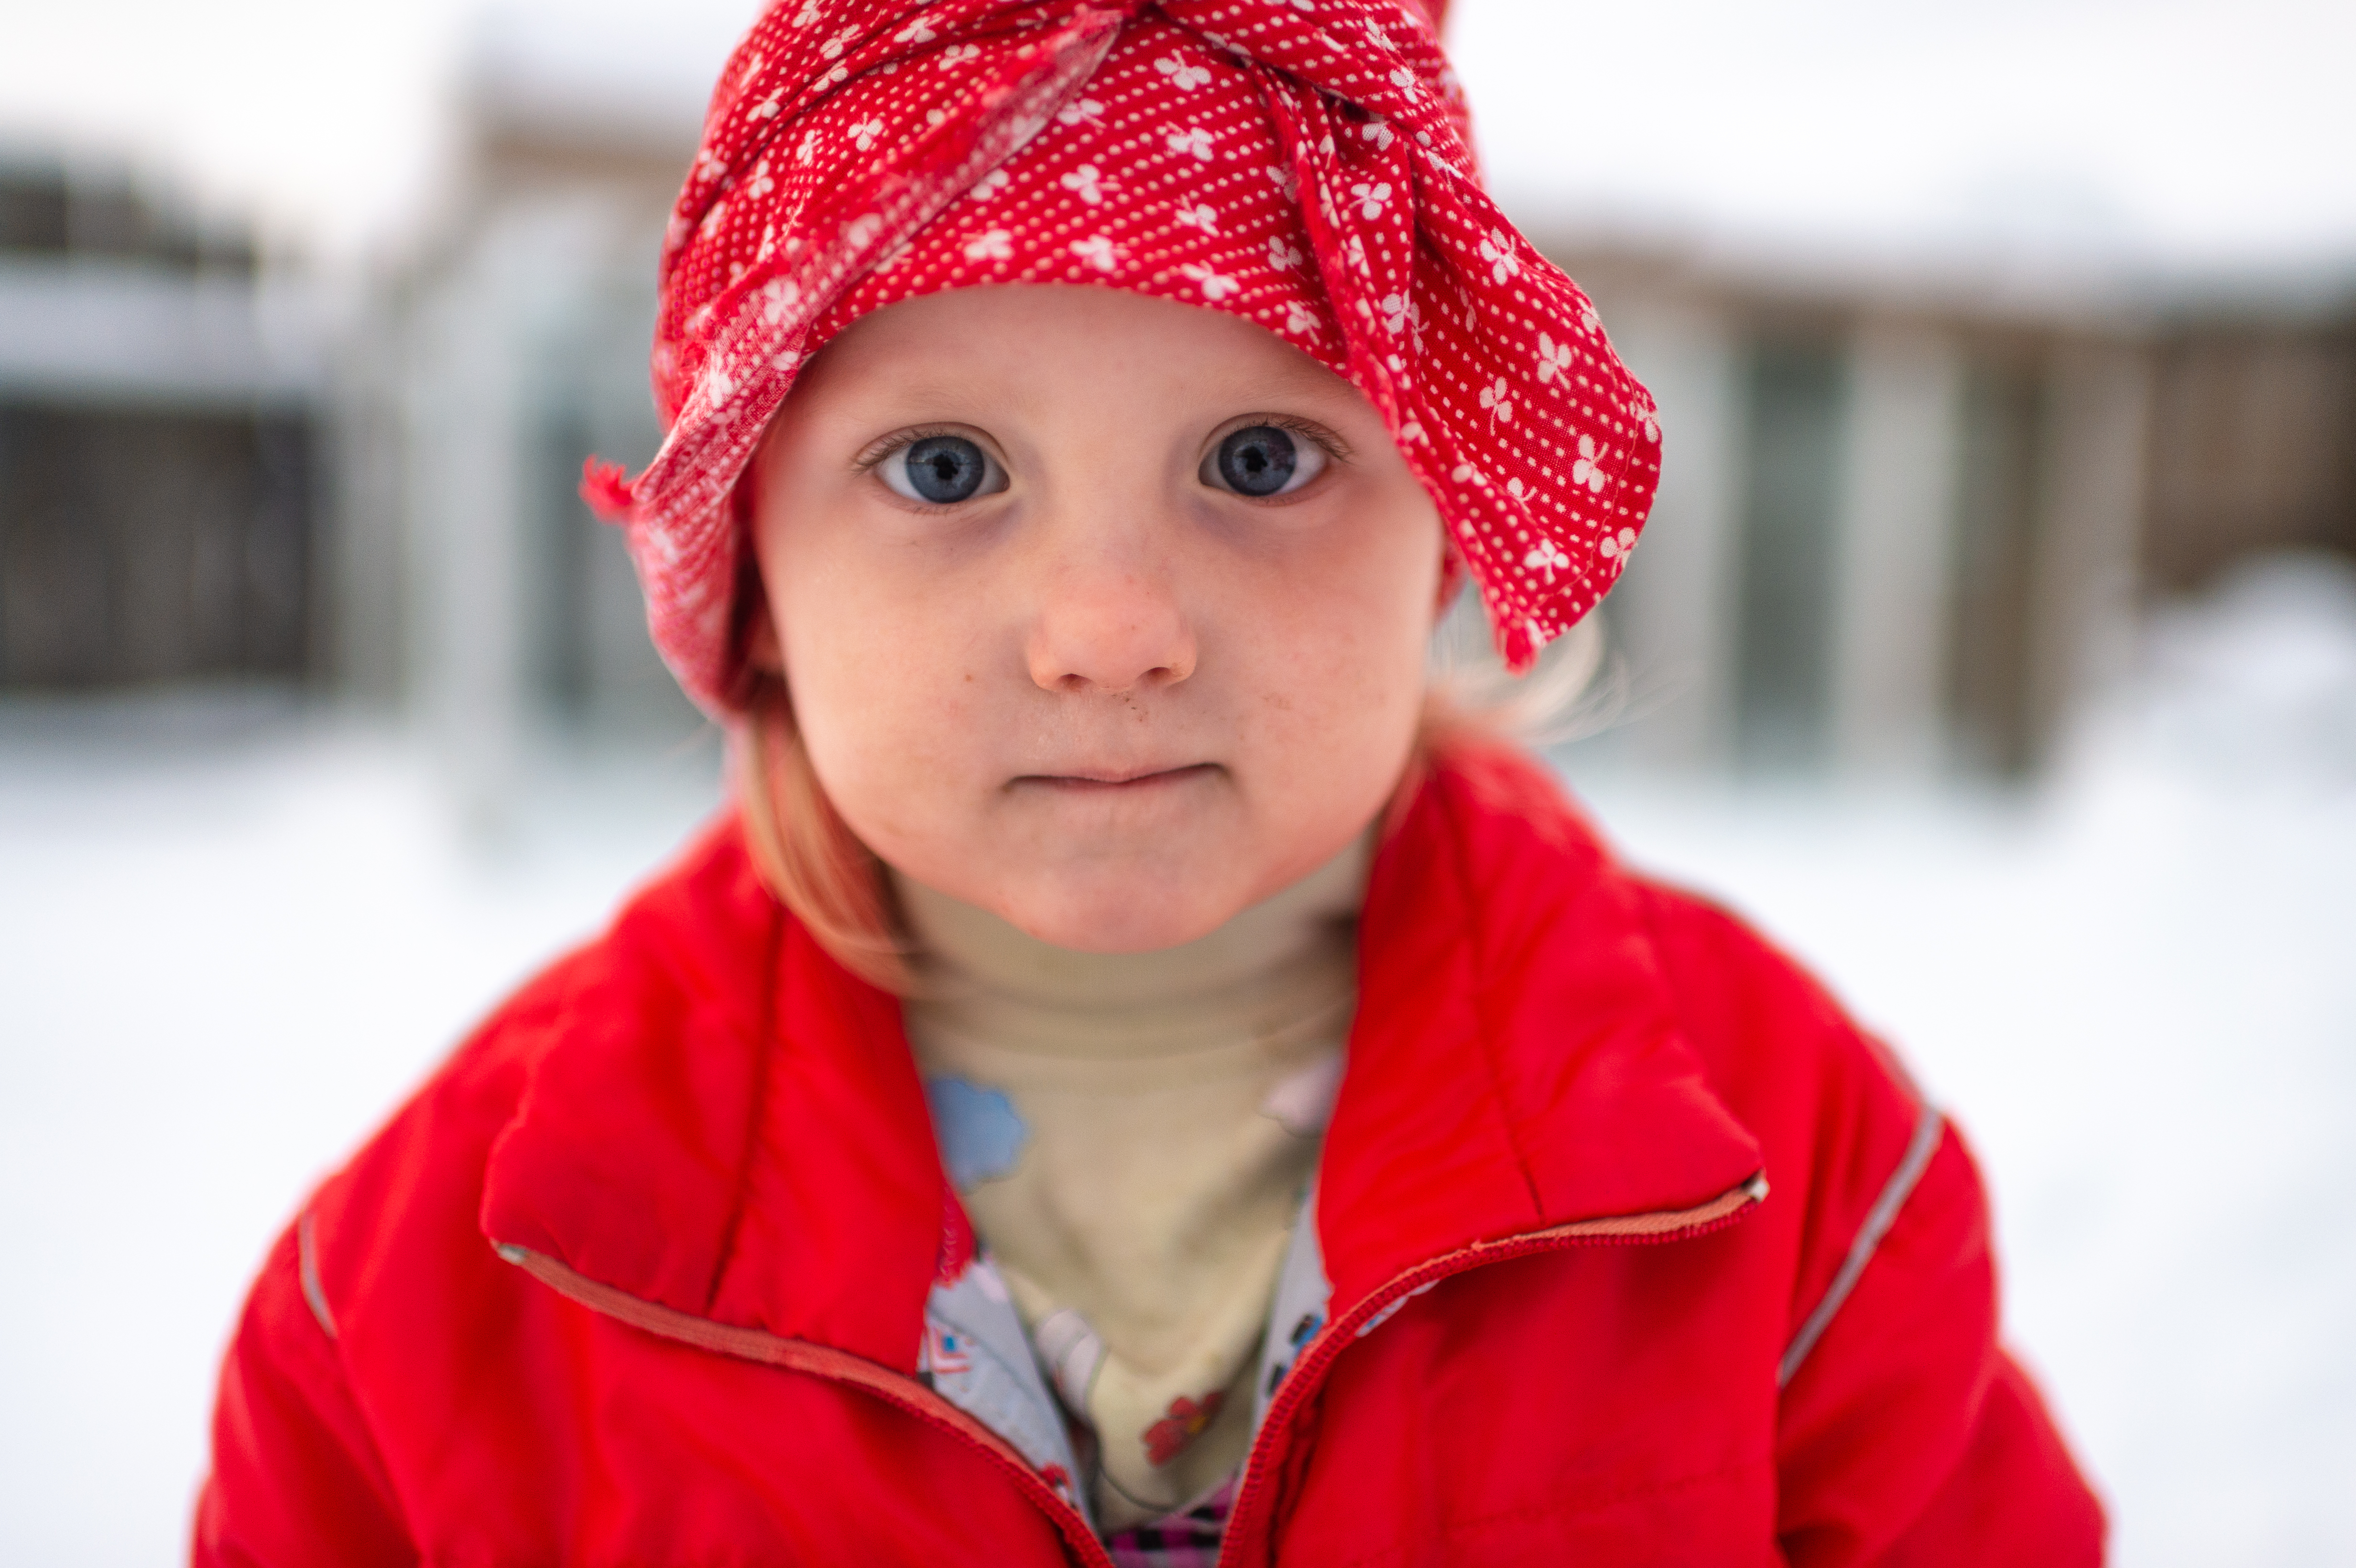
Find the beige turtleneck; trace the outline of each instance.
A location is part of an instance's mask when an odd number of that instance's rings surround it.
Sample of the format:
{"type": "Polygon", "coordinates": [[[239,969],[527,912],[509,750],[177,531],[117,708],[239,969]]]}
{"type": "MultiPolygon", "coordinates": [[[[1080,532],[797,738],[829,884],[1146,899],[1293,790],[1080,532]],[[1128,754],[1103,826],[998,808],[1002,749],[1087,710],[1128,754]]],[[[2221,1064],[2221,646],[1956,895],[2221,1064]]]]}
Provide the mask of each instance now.
{"type": "Polygon", "coordinates": [[[1087,955],[1039,943],[997,917],[902,878],[896,891],[922,957],[926,994],[906,1003],[905,1017],[950,1172],[1060,1395],[1098,1436],[1093,1497],[1099,1529],[1114,1531],[1192,1505],[1234,1473],[1250,1443],[1257,1350],[1291,1226],[1313,1172],[1355,995],[1355,928],[1367,859],[1363,838],[1317,871],[1192,944],[1147,955],[1087,955]]]}

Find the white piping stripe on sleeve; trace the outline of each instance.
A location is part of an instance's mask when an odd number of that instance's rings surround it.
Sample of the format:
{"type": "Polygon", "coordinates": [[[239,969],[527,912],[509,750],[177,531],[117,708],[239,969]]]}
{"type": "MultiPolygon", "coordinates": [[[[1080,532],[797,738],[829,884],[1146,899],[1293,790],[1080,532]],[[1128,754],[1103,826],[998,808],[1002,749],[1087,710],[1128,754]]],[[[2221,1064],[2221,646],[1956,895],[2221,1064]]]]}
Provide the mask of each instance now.
{"type": "Polygon", "coordinates": [[[301,1290],[310,1309],[329,1339],[339,1339],[338,1330],[324,1292],[317,1270],[314,1212],[306,1209],[299,1218],[296,1230],[298,1247],[298,1275],[301,1290]]]}
{"type": "Polygon", "coordinates": [[[1937,1109],[1925,1102],[1908,1147],[1899,1165],[1865,1219],[1842,1265],[1831,1282],[1822,1300],[1799,1328],[1783,1356],[1778,1368],[1778,1387],[1787,1385],[1857,1284],[1883,1238],[1926,1168],[1940,1142],[1944,1121],[1937,1109]]]}

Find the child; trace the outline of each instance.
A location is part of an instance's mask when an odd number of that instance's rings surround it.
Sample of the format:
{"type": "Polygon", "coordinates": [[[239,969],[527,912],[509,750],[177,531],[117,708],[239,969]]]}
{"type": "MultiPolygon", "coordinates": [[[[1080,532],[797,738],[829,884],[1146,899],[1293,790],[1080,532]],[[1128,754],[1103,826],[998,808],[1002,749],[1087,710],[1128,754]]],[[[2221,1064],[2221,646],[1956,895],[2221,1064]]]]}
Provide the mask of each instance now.
{"type": "Polygon", "coordinates": [[[669,437],[639,480],[592,479],[629,528],[658,643],[688,689],[739,734],[739,803],[591,944],[524,987],[305,1208],[267,1263],[227,1362],[195,1554],[199,1563],[2093,1563],[2101,1516],[1996,1329],[1980,1185],[1958,1138],[1817,987],[1731,918],[1618,868],[1544,773],[1426,690],[1434,619],[1469,576],[1515,667],[1591,609],[1635,541],[1658,470],[1655,420],[1577,291],[1499,218],[1476,183],[1456,87],[1413,0],[779,0],[726,69],[667,245],[654,372],[669,437]]]}

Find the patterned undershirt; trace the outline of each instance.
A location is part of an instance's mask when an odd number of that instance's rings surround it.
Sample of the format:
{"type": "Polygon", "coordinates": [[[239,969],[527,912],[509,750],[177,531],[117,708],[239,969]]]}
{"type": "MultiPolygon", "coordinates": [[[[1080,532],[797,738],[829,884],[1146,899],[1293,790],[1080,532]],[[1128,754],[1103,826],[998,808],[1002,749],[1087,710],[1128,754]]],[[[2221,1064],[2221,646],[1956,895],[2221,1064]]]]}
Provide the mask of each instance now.
{"type": "Polygon", "coordinates": [[[905,1010],[948,1170],[1056,1397],[1094,1435],[1085,1485],[1098,1528],[1129,1563],[1209,1562],[1254,1428],[1267,1318],[1323,1139],[1355,994],[1355,925],[1368,848],[1361,839],[1318,870],[1194,943],[1151,955],[1088,955],[1048,946],[989,913],[901,879],[900,902],[924,957],[925,989],[905,1010]]]}
{"type": "Polygon", "coordinates": [[[1199,1504],[1183,1513],[1166,1516],[1151,1524],[1115,1532],[1104,1540],[1116,1568],[1215,1568],[1226,1523],[1232,1509],[1237,1483],[1232,1478],[1199,1504]]]}

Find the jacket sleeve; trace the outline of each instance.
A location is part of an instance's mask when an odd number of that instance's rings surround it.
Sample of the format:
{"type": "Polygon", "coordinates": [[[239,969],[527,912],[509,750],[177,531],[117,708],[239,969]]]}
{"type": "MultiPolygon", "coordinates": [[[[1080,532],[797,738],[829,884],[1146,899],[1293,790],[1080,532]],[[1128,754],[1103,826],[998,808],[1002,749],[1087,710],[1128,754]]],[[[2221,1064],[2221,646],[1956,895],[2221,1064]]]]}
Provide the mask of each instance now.
{"type": "Polygon", "coordinates": [[[1778,1419],[1779,1535],[1794,1568],[1999,1563],[2075,1568],[2103,1560],[2104,1517],[2025,1374],[1996,1341],[1996,1287],[1985,1199],[1977,1172],[1959,1137],[1931,1113],[1924,1122],[1920,1170],[1894,1172],[1886,1212],[1844,1240],[1844,1269],[1794,1337],[1778,1419]]]}
{"type": "Polygon", "coordinates": [[[2001,1354],[1965,1450],[1922,1515],[1880,1559],[1890,1568],[1923,1568],[1950,1563],[2100,1563],[2104,1553],[2104,1517],[2064,1448],[2032,1383],[2009,1356],[2001,1354]]]}
{"type": "Polygon", "coordinates": [[[298,1565],[412,1568],[420,1559],[402,1525],[393,1494],[345,1375],[323,1296],[306,1289],[299,1224],[279,1238],[256,1282],[223,1366],[214,1422],[212,1469],[198,1502],[192,1557],[196,1568],[294,1568],[298,1565]]]}

